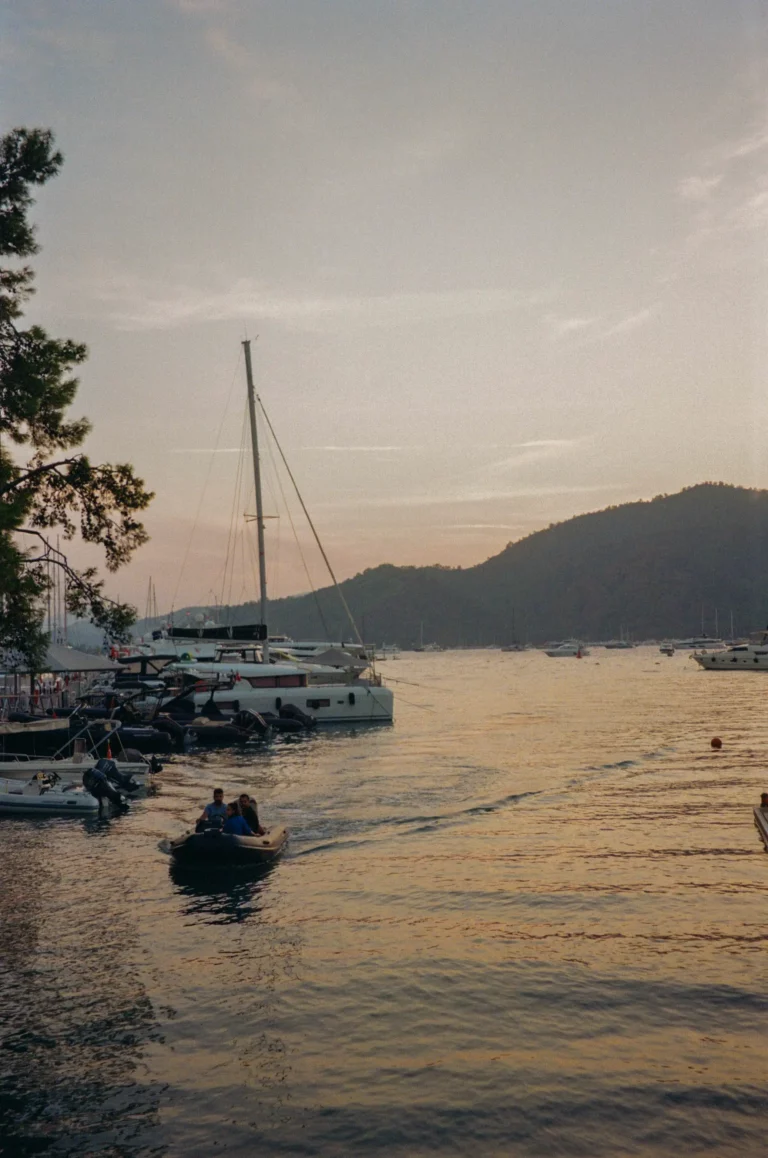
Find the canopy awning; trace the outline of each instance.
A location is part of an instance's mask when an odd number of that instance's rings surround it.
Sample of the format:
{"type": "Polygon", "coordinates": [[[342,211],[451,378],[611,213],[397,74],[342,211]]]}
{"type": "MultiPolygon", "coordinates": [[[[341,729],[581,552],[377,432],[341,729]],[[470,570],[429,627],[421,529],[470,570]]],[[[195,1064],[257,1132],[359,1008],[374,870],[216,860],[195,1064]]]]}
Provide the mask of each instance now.
{"type": "MultiPolygon", "coordinates": [[[[59,644],[50,644],[45,658],[40,665],[36,674],[76,672],[90,672],[120,670],[120,665],[102,655],[95,655],[59,644]]],[[[24,674],[31,673],[28,663],[19,656],[6,651],[1,657],[0,666],[5,672],[24,674]]]]}

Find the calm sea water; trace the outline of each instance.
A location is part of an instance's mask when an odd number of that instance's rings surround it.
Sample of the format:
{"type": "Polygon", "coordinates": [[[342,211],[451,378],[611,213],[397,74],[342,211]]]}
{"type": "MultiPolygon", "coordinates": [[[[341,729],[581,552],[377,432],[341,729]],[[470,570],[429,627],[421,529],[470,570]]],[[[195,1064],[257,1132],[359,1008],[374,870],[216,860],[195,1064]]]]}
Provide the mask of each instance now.
{"type": "Polygon", "coordinates": [[[109,823],[0,820],[0,1152],[6,1155],[454,1155],[763,1155],[768,1127],[768,967],[765,906],[768,864],[750,809],[768,783],[768,675],[701,673],[685,655],[667,659],[646,648],[626,653],[597,650],[581,661],[492,652],[407,655],[382,667],[397,690],[395,727],[323,734],[248,754],[192,757],[165,769],[162,792],[109,823]],[[269,872],[192,875],[175,870],[157,846],[163,836],[182,832],[220,782],[231,796],[244,786],[256,793],[264,819],[288,823],[293,834],[287,854],[269,872]],[[724,738],[721,753],[709,749],[712,735],[724,738]]]}

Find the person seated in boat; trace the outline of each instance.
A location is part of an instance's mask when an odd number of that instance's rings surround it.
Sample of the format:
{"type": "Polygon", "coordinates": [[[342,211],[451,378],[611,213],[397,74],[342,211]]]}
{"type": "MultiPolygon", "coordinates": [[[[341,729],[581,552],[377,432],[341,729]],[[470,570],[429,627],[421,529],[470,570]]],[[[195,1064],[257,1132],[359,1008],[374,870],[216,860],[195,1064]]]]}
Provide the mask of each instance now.
{"type": "Polygon", "coordinates": [[[239,804],[240,814],[256,835],[264,835],[265,831],[259,820],[257,808],[257,802],[246,793],[241,793],[239,799],[239,804]]]}
{"type": "Polygon", "coordinates": [[[204,825],[221,826],[225,821],[227,817],[227,807],[224,802],[224,793],[222,788],[215,788],[213,794],[213,801],[207,804],[204,808],[197,822],[198,826],[204,825]]]}
{"type": "Polygon", "coordinates": [[[222,831],[225,835],[252,836],[256,835],[247,822],[240,813],[237,800],[226,805],[227,814],[227,818],[224,823],[222,831]]]}

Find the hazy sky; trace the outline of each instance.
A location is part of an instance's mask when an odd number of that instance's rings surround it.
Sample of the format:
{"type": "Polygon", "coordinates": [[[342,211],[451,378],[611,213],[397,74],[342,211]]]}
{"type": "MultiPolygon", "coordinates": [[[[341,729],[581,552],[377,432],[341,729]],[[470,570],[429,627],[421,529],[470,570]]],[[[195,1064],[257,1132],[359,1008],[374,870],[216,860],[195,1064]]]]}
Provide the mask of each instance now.
{"type": "MultiPolygon", "coordinates": [[[[381,562],[473,564],[530,531],[576,513],[713,479],[768,487],[767,303],[768,149],[768,6],[764,0],[88,0],[7,0],[2,9],[0,95],[6,125],[52,126],[66,158],[62,174],[39,194],[38,292],[28,316],[91,347],[76,409],[95,421],[88,449],[96,457],[132,461],[158,495],[146,520],[153,540],[109,586],[143,606],[147,577],[153,575],[161,607],[255,595],[247,553],[238,545],[234,577],[224,577],[228,534],[254,505],[236,486],[245,394],[240,340],[253,336],[257,385],[340,577],[381,562]]],[[[274,596],[307,589],[278,491],[269,483],[270,580],[274,596]]],[[[325,581],[313,556],[312,579],[325,581]]]]}

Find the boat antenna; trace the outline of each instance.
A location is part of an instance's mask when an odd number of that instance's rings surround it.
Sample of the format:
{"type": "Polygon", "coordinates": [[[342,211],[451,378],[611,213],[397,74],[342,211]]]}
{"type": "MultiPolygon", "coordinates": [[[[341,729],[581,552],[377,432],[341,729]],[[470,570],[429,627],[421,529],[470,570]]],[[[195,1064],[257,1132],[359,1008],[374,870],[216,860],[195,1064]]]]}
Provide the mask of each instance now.
{"type": "Polygon", "coordinates": [[[250,340],[246,339],[242,343],[244,349],[253,463],[256,510],[260,591],[260,608],[261,622],[264,626],[265,636],[262,646],[263,663],[269,663],[269,644],[267,624],[268,601],[267,588],[264,531],[264,521],[255,398],[251,359],[250,340]]]}
{"type": "Polygon", "coordinates": [[[297,484],[264,406],[261,398],[257,396],[258,403],[271,435],[273,439],[307,520],[326,566],[353,630],[358,643],[364,648],[363,640],[356,623],[339,584],[297,484]]]}

